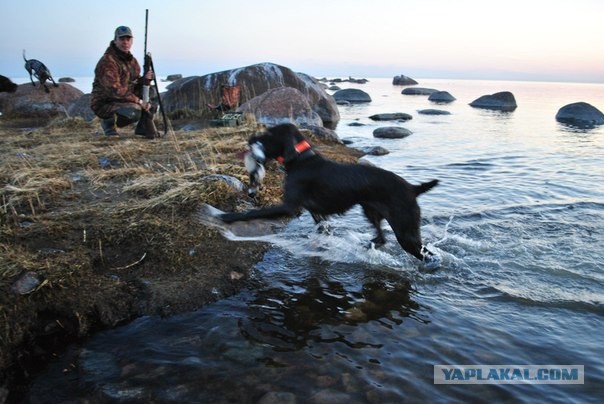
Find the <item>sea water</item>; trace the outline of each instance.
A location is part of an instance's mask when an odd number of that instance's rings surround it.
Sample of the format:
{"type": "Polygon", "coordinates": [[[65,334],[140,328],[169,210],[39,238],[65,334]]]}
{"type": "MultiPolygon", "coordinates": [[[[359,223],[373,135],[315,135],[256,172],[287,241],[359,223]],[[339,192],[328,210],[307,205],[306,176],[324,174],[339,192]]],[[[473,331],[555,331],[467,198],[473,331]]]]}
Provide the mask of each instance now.
{"type": "MultiPolygon", "coordinates": [[[[306,213],[273,235],[260,236],[273,246],[252,271],[252,287],[194,312],[166,318],[144,317],[122,327],[97,334],[82,346],[71,346],[63,359],[52,364],[32,385],[31,400],[43,400],[51,394],[63,400],[150,402],[317,402],[344,403],[496,401],[599,402],[604,394],[604,352],[601,335],[604,328],[604,127],[584,131],[555,122],[556,111],[566,104],[585,100],[604,112],[604,84],[585,84],[441,80],[420,80],[420,86],[451,92],[456,102],[436,106],[424,96],[406,96],[388,79],[372,79],[366,84],[340,83],[341,88],[357,87],[371,95],[372,103],[339,107],[342,118],[335,131],[353,147],[382,146],[391,152],[385,156],[364,158],[417,184],[437,177],[441,184],[420,197],[423,240],[439,258],[441,267],[428,271],[399,247],[390,228],[386,227],[387,244],[380,249],[369,248],[372,230],[358,209],[330,221],[331,234],[319,233],[306,213]],[[528,381],[518,384],[434,384],[434,365],[509,366],[539,365],[584,366],[584,384],[540,384],[528,381]],[[512,91],[519,106],[513,113],[476,109],[468,105],[474,98],[501,91],[512,91]],[[402,126],[414,132],[410,137],[394,140],[373,138],[372,131],[381,126],[402,126]],[[368,116],[389,112],[407,112],[414,118],[405,122],[373,122],[368,116]],[[433,108],[449,111],[450,115],[423,115],[417,111],[433,108]]],[[[225,231],[225,236],[245,242],[249,239],[225,231]]]]}

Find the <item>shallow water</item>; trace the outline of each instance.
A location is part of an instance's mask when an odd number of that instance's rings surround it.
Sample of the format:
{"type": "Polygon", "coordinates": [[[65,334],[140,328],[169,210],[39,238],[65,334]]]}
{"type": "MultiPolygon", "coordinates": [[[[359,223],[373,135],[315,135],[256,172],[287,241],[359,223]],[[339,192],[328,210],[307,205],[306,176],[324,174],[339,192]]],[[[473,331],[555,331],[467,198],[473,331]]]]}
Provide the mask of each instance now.
{"type": "Polygon", "coordinates": [[[120,328],[98,334],[82,346],[74,346],[33,383],[30,401],[43,400],[52,392],[59,400],[189,402],[309,402],[493,401],[599,402],[604,388],[604,366],[601,339],[604,311],[602,260],[604,253],[604,128],[577,130],[557,124],[553,118],[560,106],[583,100],[603,110],[604,85],[430,80],[420,85],[448,91],[458,99],[451,105],[432,105],[424,96],[404,96],[385,79],[375,79],[364,85],[350,85],[367,91],[374,101],[367,105],[342,107],[338,134],[358,146],[380,145],[392,151],[388,156],[366,158],[417,183],[437,177],[441,184],[420,198],[423,240],[440,258],[441,269],[428,271],[401,250],[388,227],[386,247],[376,250],[367,247],[373,234],[358,209],[331,221],[332,234],[319,234],[307,213],[274,234],[260,236],[274,246],[252,272],[253,287],[195,312],[168,318],[146,317],[120,328]],[[585,385],[434,385],[433,366],[438,365],[585,365],[585,385]],[[466,105],[480,95],[512,90],[520,107],[511,114],[477,110],[466,105]],[[371,137],[373,128],[400,124],[415,133],[402,140],[382,140],[371,137]],[[381,112],[408,112],[414,119],[405,123],[372,122],[367,116],[381,112]],[[438,108],[452,112],[447,116],[418,115],[417,109],[438,108]],[[358,127],[347,126],[354,121],[367,125],[358,127]]]}

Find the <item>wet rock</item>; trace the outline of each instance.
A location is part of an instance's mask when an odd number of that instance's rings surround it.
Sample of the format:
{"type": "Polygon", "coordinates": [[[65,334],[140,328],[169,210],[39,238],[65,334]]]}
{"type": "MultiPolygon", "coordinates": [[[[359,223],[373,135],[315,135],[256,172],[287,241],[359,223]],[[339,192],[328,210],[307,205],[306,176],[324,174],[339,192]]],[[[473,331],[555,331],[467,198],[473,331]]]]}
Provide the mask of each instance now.
{"type": "Polygon", "coordinates": [[[343,386],[345,391],[348,393],[354,393],[358,392],[359,388],[359,385],[357,379],[353,377],[353,375],[349,373],[343,373],[341,377],[343,386]]]}
{"type": "Polygon", "coordinates": [[[315,404],[348,404],[354,402],[353,397],[348,394],[333,390],[329,389],[323,389],[311,397],[311,402],[315,404]]]}
{"type": "Polygon", "coordinates": [[[328,375],[319,375],[321,376],[317,376],[316,381],[317,385],[322,388],[334,386],[337,382],[336,378],[332,376],[328,375]]]}
{"type": "Polygon", "coordinates": [[[569,125],[584,128],[590,128],[604,124],[604,114],[599,110],[590,104],[583,102],[578,102],[576,103],[572,103],[560,108],[555,117],[556,121],[569,125]]]}
{"type": "Polygon", "coordinates": [[[355,127],[357,127],[366,126],[366,125],[360,122],[352,122],[348,124],[348,126],[355,127]]]}
{"type": "Polygon", "coordinates": [[[41,282],[38,275],[33,272],[25,272],[12,285],[11,290],[16,294],[23,295],[28,294],[32,292],[39,286],[41,282]]]}
{"type": "Polygon", "coordinates": [[[371,97],[364,91],[359,89],[355,89],[349,88],[351,89],[344,89],[340,90],[333,94],[334,99],[339,103],[341,101],[345,101],[351,103],[367,103],[372,101],[371,97]]]}
{"type": "Polygon", "coordinates": [[[59,84],[60,83],[71,83],[76,81],[76,80],[70,77],[62,77],[58,79],[59,84]]]}
{"type": "Polygon", "coordinates": [[[381,156],[389,154],[388,150],[380,146],[376,146],[372,147],[368,147],[362,148],[359,150],[365,154],[363,155],[381,156]]]}
{"type": "Polygon", "coordinates": [[[413,119],[412,118],[411,114],[396,112],[398,113],[385,113],[375,114],[369,117],[371,119],[375,121],[401,120],[404,121],[413,119]]]}
{"type": "Polygon", "coordinates": [[[339,86],[335,85],[331,86],[327,89],[329,90],[334,91],[342,90],[341,89],[339,86]]]}
{"type": "Polygon", "coordinates": [[[262,347],[255,347],[251,348],[241,347],[231,347],[222,354],[224,358],[235,363],[239,365],[244,365],[251,366],[257,364],[258,358],[262,357],[262,347]]]}
{"type": "Polygon", "coordinates": [[[297,404],[296,396],[292,393],[288,392],[278,392],[272,391],[265,394],[258,402],[258,404],[297,404]]]}
{"type": "Polygon", "coordinates": [[[446,91],[437,91],[433,93],[428,97],[429,101],[437,103],[448,103],[452,102],[456,100],[456,98],[446,91]]]}
{"type": "Polygon", "coordinates": [[[404,75],[399,75],[401,76],[395,76],[393,79],[392,84],[395,85],[417,85],[418,83],[417,81],[409,77],[404,75]]]}
{"type": "Polygon", "coordinates": [[[381,127],[373,131],[373,136],[377,138],[383,138],[394,139],[405,138],[413,133],[408,129],[400,127],[381,127]]]}
{"type": "Polygon", "coordinates": [[[508,112],[513,111],[517,108],[517,104],[514,96],[511,92],[505,91],[504,92],[500,92],[489,95],[485,95],[480,97],[469,104],[471,107],[479,108],[497,110],[508,112]]]}
{"type": "Polygon", "coordinates": [[[448,115],[452,114],[448,111],[436,109],[424,109],[422,110],[418,110],[419,115],[420,114],[429,115],[448,115]]]}
{"type": "Polygon", "coordinates": [[[438,91],[439,90],[429,88],[417,87],[409,87],[411,88],[406,88],[402,90],[401,94],[406,95],[430,95],[438,91]]]}

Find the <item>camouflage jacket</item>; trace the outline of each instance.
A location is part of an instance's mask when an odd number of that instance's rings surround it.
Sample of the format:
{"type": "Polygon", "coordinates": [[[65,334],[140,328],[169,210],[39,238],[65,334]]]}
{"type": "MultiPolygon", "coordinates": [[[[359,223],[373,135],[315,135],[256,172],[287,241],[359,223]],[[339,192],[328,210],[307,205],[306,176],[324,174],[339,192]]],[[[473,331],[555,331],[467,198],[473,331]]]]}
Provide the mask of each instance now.
{"type": "Polygon", "coordinates": [[[126,54],[118,49],[112,42],[96,65],[91,100],[91,109],[96,112],[101,110],[109,104],[118,103],[137,103],[140,98],[142,85],[141,74],[141,68],[138,62],[131,53],[126,54]]]}

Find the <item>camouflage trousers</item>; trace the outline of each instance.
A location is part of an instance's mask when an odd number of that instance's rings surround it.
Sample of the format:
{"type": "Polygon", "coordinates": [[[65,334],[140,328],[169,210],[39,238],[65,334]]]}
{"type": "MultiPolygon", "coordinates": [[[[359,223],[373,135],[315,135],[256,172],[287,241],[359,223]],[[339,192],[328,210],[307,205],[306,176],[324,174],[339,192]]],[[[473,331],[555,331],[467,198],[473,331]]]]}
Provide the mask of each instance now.
{"type": "Polygon", "coordinates": [[[135,109],[142,112],[142,107],[136,103],[126,103],[117,102],[104,104],[98,106],[92,107],[93,111],[98,117],[102,119],[106,119],[111,118],[115,114],[116,114],[118,110],[123,109],[135,109]]]}

